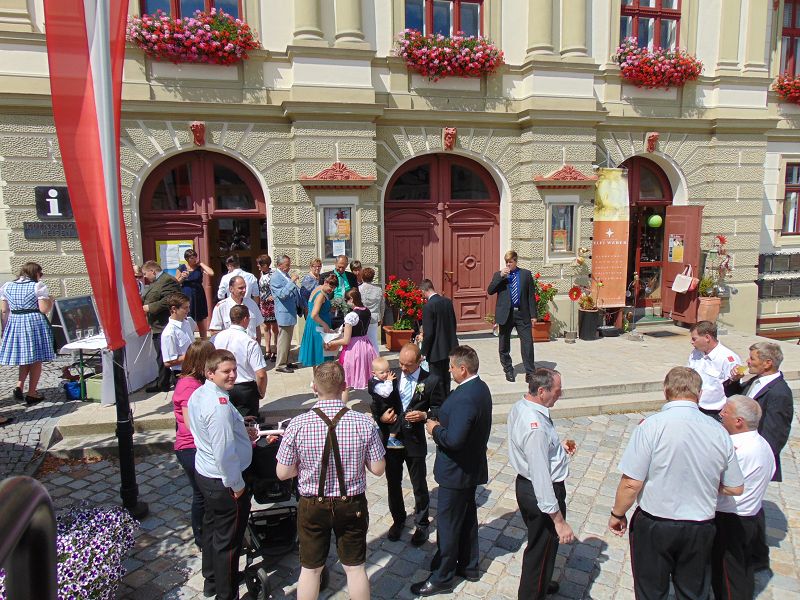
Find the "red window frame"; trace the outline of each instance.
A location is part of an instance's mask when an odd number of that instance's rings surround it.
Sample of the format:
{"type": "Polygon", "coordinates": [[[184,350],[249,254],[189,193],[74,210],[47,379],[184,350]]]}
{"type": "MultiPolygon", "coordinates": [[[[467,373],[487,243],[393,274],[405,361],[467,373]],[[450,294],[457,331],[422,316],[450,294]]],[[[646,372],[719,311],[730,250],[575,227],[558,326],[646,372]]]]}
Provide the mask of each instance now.
{"type": "MultiPolygon", "coordinates": [[[[788,176],[790,168],[800,168],[800,163],[786,163],[786,176],[784,180],[784,191],[782,208],[784,212],[786,209],[786,200],[789,194],[795,192],[800,196],[800,183],[787,183],[788,176]]],[[[781,224],[781,235],[786,236],[796,236],[800,235],[800,208],[799,206],[795,213],[795,221],[793,225],[794,231],[786,231],[786,222],[785,211],[782,215],[781,224]]]]}
{"type": "Polygon", "coordinates": [[[800,39],[800,27],[791,27],[793,21],[795,25],[799,24],[797,15],[800,10],[800,0],[784,0],[784,24],[782,28],[782,41],[781,72],[793,76],[800,74],[800,65],[796,64],[795,57],[800,39]],[[786,27],[786,14],[791,11],[790,25],[786,27]]]}
{"type": "MultiPolygon", "coordinates": [[[[644,6],[640,6],[640,0],[633,0],[631,4],[627,5],[621,0],[621,18],[627,16],[632,17],[632,25],[631,29],[634,36],[638,36],[639,26],[639,19],[641,17],[654,19],[654,24],[653,47],[662,47],[661,40],[661,20],[671,20],[676,22],[676,37],[675,46],[679,47],[680,25],[682,0],[677,0],[677,8],[673,9],[663,7],[663,0],[656,0],[656,7],[644,6]]],[[[643,40],[637,40],[640,46],[644,45],[643,40]]]]}
{"type": "MultiPolygon", "coordinates": [[[[169,0],[170,8],[169,15],[173,18],[181,18],[193,15],[182,15],[180,9],[180,0],[169,0]]],[[[215,0],[204,0],[204,11],[209,12],[216,4],[215,0]]],[[[146,0],[139,0],[140,14],[146,14],[146,0]]],[[[242,0],[238,0],[238,18],[243,20],[242,4],[242,0]]]]}
{"type": "MultiPolygon", "coordinates": [[[[461,4],[473,4],[478,5],[479,13],[479,28],[478,35],[482,36],[484,31],[484,0],[446,0],[452,4],[452,28],[451,35],[455,35],[455,33],[461,30],[461,4]]],[[[434,0],[424,0],[424,34],[429,34],[433,32],[434,0]]]]}

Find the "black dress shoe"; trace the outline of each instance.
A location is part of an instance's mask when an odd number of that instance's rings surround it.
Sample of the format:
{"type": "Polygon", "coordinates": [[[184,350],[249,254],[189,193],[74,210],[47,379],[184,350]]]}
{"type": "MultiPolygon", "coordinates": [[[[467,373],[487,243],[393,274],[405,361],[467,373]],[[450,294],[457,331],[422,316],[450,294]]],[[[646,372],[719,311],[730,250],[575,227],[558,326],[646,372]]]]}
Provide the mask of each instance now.
{"type": "Polygon", "coordinates": [[[37,404],[45,399],[44,398],[43,396],[34,396],[26,395],[25,397],[25,401],[28,406],[31,406],[37,404]]]}
{"type": "Polygon", "coordinates": [[[560,588],[559,583],[554,581],[550,581],[547,588],[547,593],[548,595],[552,595],[557,594],[560,588]]]}
{"type": "Polygon", "coordinates": [[[510,382],[514,382],[515,380],[515,375],[513,371],[507,371],[506,370],[505,375],[506,380],[510,382]]]}
{"type": "Polygon", "coordinates": [[[207,598],[211,598],[216,596],[216,585],[205,580],[203,588],[203,596],[207,598]]]}
{"type": "Polygon", "coordinates": [[[286,367],[294,370],[298,369],[298,367],[296,363],[287,363],[286,367]]]}
{"type": "Polygon", "coordinates": [[[286,367],[276,367],[275,370],[276,372],[285,373],[289,374],[294,373],[294,370],[290,368],[286,367]]]}
{"type": "Polygon", "coordinates": [[[160,393],[161,391],[160,387],[158,386],[150,386],[145,389],[146,394],[147,393],[151,393],[150,394],[156,393],[160,393]]]}
{"type": "Polygon", "coordinates": [[[387,533],[387,539],[390,541],[397,541],[400,539],[401,535],[404,525],[402,522],[395,522],[390,527],[387,533]]]}
{"type": "Polygon", "coordinates": [[[411,544],[418,547],[424,544],[428,539],[428,532],[427,528],[417,527],[414,532],[411,539],[411,544]]]}
{"type": "Polygon", "coordinates": [[[476,582],[480,580],[480,573],[476,572],[469,572],[465,571],[457,570],[456,575],[470,582],[476,582]]]}
{"type": "Polygon", "coordinates": [[[417,596],[430,596],[445,593],[451,593],[453,590],[453,585],[443,586],[433,583],[429,580],[424,581],[413,584],[410,589],[411,593],[417,596]]]}
{"type": "Polygon", "coordinates": [[[19,387],[15,387],[13,391],[13,398],[21,402],[24,398],[23,390],[19,387]]]}

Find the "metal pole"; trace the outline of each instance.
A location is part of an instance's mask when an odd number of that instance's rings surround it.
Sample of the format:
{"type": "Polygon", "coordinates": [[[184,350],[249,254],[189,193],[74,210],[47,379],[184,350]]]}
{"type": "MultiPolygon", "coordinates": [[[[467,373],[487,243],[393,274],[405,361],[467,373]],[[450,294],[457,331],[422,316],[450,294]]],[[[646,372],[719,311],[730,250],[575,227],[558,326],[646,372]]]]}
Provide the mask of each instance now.
{"type": "Polygon", "coordinates": [[[125,346],[113,351],[113,372],[115,387],[115,395],[117,418],[117,424],[116,433],[118,441],[121,486],[120,491],[123,506],[136,518],[140,520],[147,516],[149,509],[147,504],[138,500],[138,486],[136,480],[133,445],[133,425],[125,367],[125,346]]]}

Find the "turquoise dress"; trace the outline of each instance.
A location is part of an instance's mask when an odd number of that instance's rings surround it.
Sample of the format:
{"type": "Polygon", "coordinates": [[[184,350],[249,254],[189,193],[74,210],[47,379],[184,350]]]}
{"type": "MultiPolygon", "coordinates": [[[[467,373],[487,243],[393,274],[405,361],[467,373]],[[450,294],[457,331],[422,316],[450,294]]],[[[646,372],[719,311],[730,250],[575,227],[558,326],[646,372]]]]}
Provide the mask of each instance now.
{"type": "MultiPolygon", "coordinates": [[[[320,364],[325,361],[323,342],[322,337],[317,330],[318,326],[317,322],[312,319],[311,315],[316,297],[323,292],[321,290],[310,297],[308,304],[308,314],[298,356],[298,361],[306,366],[315,366],[320,364]]],[[[330,300],[326,298],[320,310],[319,316],[331,327],[331,305],[330,300]]]]}

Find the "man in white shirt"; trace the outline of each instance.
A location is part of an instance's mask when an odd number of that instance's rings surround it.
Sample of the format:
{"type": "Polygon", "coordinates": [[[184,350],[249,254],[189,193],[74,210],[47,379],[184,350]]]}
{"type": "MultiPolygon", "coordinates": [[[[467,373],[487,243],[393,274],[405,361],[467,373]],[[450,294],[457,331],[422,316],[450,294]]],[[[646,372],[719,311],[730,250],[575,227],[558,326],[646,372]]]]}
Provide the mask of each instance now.
{"type": "Polygon", "coordinates": [[[243,277],[247,286],[247,297],[258,301],[259,297],[259,287],[257,278],[252,274],[240,268],[240,263],[238,255],[232,255],[227,257],[225,262],[228,272],[221,278],[216,296],[220,300],[225,299],[229,294],[229,286],[231,278],[238,276],[243,277]]]}
{"type": "Polygon", "coordinates": [[[165,298],[170,310],[170,317],[162,333],[160,342],[164,365],[170,368],[174,375],[180,373],[185,354],[194,339],[194,331],[198,329],[193,319],[188,316],[190,308],[190,300],[184,293],[174,293],[165,298]]]}
{"type": "Polygon", "coordinates": [[[248,334],[260,344],[260,325],[265,321],[257,305],[251,298],[246,297],[247,285],[244,279],[238,275],[230,279],[229,288],[230,296],[216,304],[213,310],[209,327],[209,335],[213,336],[219,332],[230,327],[230,311],[233,306],[240,305],[247,306],[251,316],[249,325],[247,329],[248,334]]]}
{"type": "Polygon", "coordinates": [[[231,402],[244,417],[252,416],[257,418],[260,401],[266,393],[267,379],[266,363],[260,345],[246,332],[251,318],[247,306],[237,305],[230,310],[231,327],[215,335],[214,342],[215,348],[228,350],[235,356],[237,364],[237,375],[235,384],[229,393],[231,402]]]}
{"type": "Polygon", "coordinates": [[[519,587],[519,597],[542,600],[549,594],[555,594],[559,588],[558,584],[551,580],[559,543],[571,543],[575,539],[572,529],[566,521],[566,496],[565,481],[569,472],[569,456],[575,453],[575,443],[569,440],[561,443],[550,416],[550,409],[561,396],[561,375],[555,370],[539,368],[528,379],[529,391],[513,407],[508,417],[507,428],[509,439],[509,462],[518,474],[516,482],[516,498],[528,531],[528,542],[524,552],[519,587]]]}
{"type": "Polygon", "coordinates": [[[726,397],[723,382],[727,380],[732,368],[742,363],[739,356],[720,343],[717,338],[717,327],[715,323],[708,321],[700,321],[691,328],[690,332],[692,345],[694,349],[689,357],[687,366],[693,369],[702,377],[702,389],[699,404],[700,411],[719,420],[719,412],[725,404],[726,397]]]}
{"type": "Polygon", "coordinates": [[[730,435],[744,479],[744,491],[739,497],[719,495],[715,517],[716,531],[712,553],[712,585],[715,597],[730,600],[752,600],[754,593],[754,566],[750,550],[758,534],[758,515],[770,480],[775,470],[775,460],[770,444],[757,432],[762,410],[756,401],[743,395],[736,395],[729,397],[720,414],[723,425],[730,435]]]}

